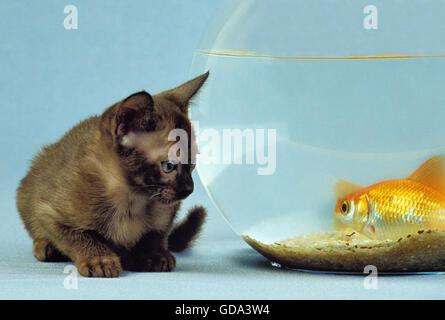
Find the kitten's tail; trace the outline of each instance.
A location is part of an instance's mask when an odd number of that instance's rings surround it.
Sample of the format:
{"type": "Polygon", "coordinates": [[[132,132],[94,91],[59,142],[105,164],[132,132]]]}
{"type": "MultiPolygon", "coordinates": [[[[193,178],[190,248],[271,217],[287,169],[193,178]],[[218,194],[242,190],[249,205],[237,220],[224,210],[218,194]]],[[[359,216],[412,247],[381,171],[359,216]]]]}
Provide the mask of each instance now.
{"type": "Polygon", "coordinates": [[[175,226],[169,236],[168,241],[168,249],[174,252],[179,252],[183,251],[189,247],[197,237],[201,229],[206,217],[206,211],[204,207],[200,206],[195,206],[189,210],[186,218],[179,224],[175,226]]]}

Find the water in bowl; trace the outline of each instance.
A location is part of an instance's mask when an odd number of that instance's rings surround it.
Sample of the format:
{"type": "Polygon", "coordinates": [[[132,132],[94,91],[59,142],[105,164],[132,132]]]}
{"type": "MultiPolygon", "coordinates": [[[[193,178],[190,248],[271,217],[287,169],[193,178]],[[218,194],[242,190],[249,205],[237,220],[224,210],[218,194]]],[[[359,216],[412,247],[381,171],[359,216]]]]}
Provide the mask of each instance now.
{"type": "Polygon", "coordinates": [[[335,201],[333,186],[340,178],[364,186],[384,180],[407,177],[422,163],[432,156],[445,152],[445,58],[441,55],[407,55],[327,56],[272,56],[244,51],[205,50],[197,53],[194,64],[211,72],[210,78],[191,111],[191,118],[198,123],[198,142],[201,154],[198,161],[198,171],[204,185],[216,206],[238,234],[245,234],[262,242],[268,243],[312,232],[327,231],[333,228],[332,218],[335,201]],[[223,134],[237,130],[244,134],[241,155],[236,156],[233,136],[223,134]],[[265,147],[262,156],[257,154],[258,144],[263,140],[265,147]],[[261,167],[266,174],[259,174],[261,167]]]}

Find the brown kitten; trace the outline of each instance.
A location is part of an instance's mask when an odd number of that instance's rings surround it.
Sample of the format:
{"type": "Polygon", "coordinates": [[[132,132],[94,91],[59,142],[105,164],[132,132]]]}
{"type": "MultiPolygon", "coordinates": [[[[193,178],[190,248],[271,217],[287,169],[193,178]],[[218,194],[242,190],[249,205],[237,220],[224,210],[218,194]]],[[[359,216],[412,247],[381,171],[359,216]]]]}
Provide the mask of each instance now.
{"type": "Polygon", "coordinates": [[[100,116],[94,116],[78,124],[65,134],[58,142],[45,146],[33,160],[31,168],[17,190],[17,207],[26,229],[34,241],[33,250],[34,256],[41,261],[74,261],[81,275],[92,277],[115,277],[120,275],[124,269],[138,271],[171,271],[175,266],[175,258],[169,251],[183,251],[197,235],[205,219],[206,213],[203,207],[192,207],[183,223],[173,227],[173,222],[181,201],[193,191],[192,171],[195,164],[168,161],[168,149],[177,142],[166,139],[171,129],[178,128],[185,130],[188,134],[189,155],[192,156],[191,125],[187,115],[189,101],[197,92],[208,77],[208,72],[185,83],[178,87],[152,96],[146,92],[136,93],[110,107],[100,116]]]}

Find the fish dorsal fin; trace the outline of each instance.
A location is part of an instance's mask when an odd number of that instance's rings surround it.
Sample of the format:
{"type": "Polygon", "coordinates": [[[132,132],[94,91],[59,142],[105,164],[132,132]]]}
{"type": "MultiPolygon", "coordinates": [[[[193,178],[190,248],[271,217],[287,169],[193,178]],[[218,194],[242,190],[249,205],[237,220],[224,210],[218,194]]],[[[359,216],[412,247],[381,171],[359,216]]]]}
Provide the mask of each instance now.
{"type": "Polygon", "coordinates": [[[438,155],[428,160],[419,167],[408,179],[413,180],[428,186],[441,192],[445,194],[445,155],[438,155]]]}
{"type": "Polygon", "coordinates": [[[336,199],[341,198],[352,193],[361,189],[363,189],[363,187],[344,180],[343,179],[339,179],[333,188],[335,195],[336,199]]]}

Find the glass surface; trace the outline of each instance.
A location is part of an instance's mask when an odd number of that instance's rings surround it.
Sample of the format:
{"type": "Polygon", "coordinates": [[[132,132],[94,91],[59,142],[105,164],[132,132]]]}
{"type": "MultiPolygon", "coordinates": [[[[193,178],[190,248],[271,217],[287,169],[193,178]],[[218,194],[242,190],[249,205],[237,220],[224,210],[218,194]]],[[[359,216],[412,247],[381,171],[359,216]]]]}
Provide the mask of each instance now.
{"type": "Polygon", "coordinates": [[[445,152],[445,25],[443,21],[444,1],[373,1],[378,11],[378,29],[365,29],[363,22],[367,15],[363,9],[369,4],[364,1],[225,1],[200,49],[196,52],[192,70],[194,75],[210,70],[210,78],[191,109],[191,118],[198,123],[197,137],[201,154],[198,163],[199,175],[215,205],[238,234],[245,234],[266,243],[317,231],[327,231],[333,228],[333,212],[335,201],[333,187],[339,178],[364,186],[384,180],[408,177],[419,165],[432,156],[445,152]],[[235,163],[232,149],[232,161],[224,161],[224,132],[228,129],[238,129],[252,135],[256,144],[243,143],[241,164],[235,163]],[[276,165],[273,174],[260,175],[258,169],[266,166],[256,154],[257,141],[265,141],[265,154],[273,154],[273,147],[266,142],[274,135],[269,130],[276,130],[276,165]],[[209,144],[219,140],[221,155],[212,154],[213,164],[200,159],[209,154],[209,144]],[[246,163],[251,154],[255,155],[253,164],[246,163]],[[264,136],[257,135],[257,129],[264,129],[264,136]]]}

